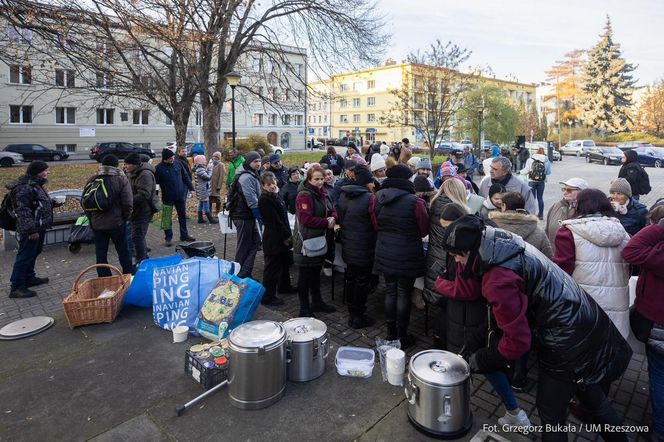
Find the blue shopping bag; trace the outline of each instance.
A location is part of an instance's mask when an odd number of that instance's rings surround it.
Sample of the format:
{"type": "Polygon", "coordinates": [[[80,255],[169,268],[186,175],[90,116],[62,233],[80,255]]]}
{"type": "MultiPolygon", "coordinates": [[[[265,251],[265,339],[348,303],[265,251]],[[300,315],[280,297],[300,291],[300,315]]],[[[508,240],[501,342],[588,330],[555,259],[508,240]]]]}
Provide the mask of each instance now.
{"type": "Polygon", "coordinates": [[[130,305],[144,308],[148,308],[152,307],[153,293],[153,269],[161,267],[170,266],[179,263],[183,258],[179,255],[173,255],[154,258],[149,258],[142,261],[139,266],[128,290],[123,300],[123,305],[130,305]]]}

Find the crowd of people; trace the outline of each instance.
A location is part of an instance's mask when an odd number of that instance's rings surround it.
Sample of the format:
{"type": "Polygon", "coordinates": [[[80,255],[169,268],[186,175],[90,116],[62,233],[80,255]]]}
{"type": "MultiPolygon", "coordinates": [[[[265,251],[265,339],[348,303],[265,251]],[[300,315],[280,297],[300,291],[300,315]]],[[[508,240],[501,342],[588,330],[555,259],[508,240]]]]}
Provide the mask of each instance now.
{"type": "MultiPolygon", "coordinates": [[[[549,207],[545,223],[543,193],[552,166],[543,152],[519,155],[517,168],[501,152],[493,152],[484,169],[489,172],[477,185],[472,178],[481,163],[470,150],[456,151],[437,169],[428,158],[415,158],[409,140],[381,155],[381,145],[370,146],[365,155],[350,142],[344,158],[330,146],[319,162],[286,169],[279,155],[253,151],[243,155],[231,150],[227,165],[216,152],[208,163],[204,155],[194,156],[192,169],[184,156],[165,149],[156,168],[138,155],[127,156],[125,175],[114,156],[106,156],[96,177],[103,177],[111,196],[109,208],[90,214],[98,263],[106,263],[109,241],[113,241],[124,273],[133,272],[132,248],[138,262],[149,256],[145,236],[151,218],[161,209],[166,246],[173,244],[172,211],[177,211],[181,241],[194,241],[187,231],[186,200],[193,195],[198,199],[198,223],[215,223],[225,183],[229,215],[238,233],[235,260],[241,265],[240,277],[253,278],[255,255],[262,248],[265,263],[262,278],[266,291],[261,303],[275,308],[285,303],[279,294],[298,292],[301,316],[311,317],[337,310],[321,294],[321,274],[330,276],[337,248],[341,248],[349,327],[362,330],[377,321],[367,313],[367,297],[384,281],[384,316],[387,340],[398,340],[405,350],[417,341],[409,331],[413,290],[418,277],[424,280],[423,298],[435,316],[433,347],[460,353],[474,371],[485,375],[507,408],[500,424],[528,426],[531,422],[513,394],[526,383],[531,349],[538,362],[536,403],[542,424],[565,424],[568,408],[583,420],[616,426],[621,422],[608,401],[609,386],[626,370],[636,339],[646,344],[655,435],[664,437],[664,261],[664,200],[647,209],[637,198],[651,191],[647,176],[628,150],[618,177],[605,185],[608,192],[590,187],[582,177],[571,177],[560,182],[562,199],[549,207]],[[629,309],[629,278],[639,274],[633,311],[629,309]],[[291,284],[290,267],[298,267],[297,286],[291,284]],[[295,217],[293,229],[288,215],[295,217]]],[[[11,298],[35,296],[29,287],[49,281],[36,276],[33,268],[55,205],[43,189],[48,175],[48,164],[35,161],[17,182],[9,184],[18,221],[19,250],[11,279],[11,298]]],[[[626,440],[625,434],[602,430],[604,440],[626,440]]],[[[565,433],[544,433],[543,440],[567,440],[565,433]]]]}

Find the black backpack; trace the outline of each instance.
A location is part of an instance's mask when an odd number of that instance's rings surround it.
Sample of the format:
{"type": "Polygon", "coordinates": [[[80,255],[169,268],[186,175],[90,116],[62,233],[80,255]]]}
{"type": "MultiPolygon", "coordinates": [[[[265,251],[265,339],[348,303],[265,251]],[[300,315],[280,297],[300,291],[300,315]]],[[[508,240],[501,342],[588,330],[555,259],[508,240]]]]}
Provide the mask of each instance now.
{"type": "Polygon", "coordinates": [[[239,178],[242,174],[236,174],[233,180],[229,189],[227,197],[226,208],[230,215],[236,209],[240,201],[242,194],[239,183],[239,178]]]}
{"type": "Polygon", "coordinates": [[[15,231],[17,227],[16,216],[14,212],[13,204],[11,199],[13,190],[5,195],[0,206],[0,228],[11,231],[15,231]]]}
{"type": "Polygon", "coordinates": [[[104,212],[109,210],[113,204],[113,196],[111,186],[111,177],[107,175],[100,175],[92,177],[85,186],[82,194],[81,205],[85,212],[104,212]]]}
{"type": "Polygon", "coordinates": [[[530,181],[541,182],[545,181],[546,174],[545,170],[545,166],[543,162],[539,160],[533,160],[530,170],[528,174],[528,178],[530,181]]]}

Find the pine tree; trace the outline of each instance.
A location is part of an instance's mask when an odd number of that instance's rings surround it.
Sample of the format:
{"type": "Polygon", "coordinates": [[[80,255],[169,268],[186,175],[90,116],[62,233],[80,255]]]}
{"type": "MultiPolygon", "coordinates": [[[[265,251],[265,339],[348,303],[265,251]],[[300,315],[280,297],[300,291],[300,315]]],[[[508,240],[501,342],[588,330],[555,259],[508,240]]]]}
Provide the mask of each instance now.
{"type": "Polygon", "coordinates": [[[632,121],[630,111],[632,100],[632,86],[636,83],[631,74],[635,69],[633,65],[626,62],[621,55],[620,44],[613,42],[613,33],[610,20],[608,15],[604,32],[596,46],[589,53],[589,59],[585,69],[584,76],[585,84],[583,89],[585,94],[581,101],[581,118],[584,123],[598,131],[612,133],[627,131],[632,121]]]}

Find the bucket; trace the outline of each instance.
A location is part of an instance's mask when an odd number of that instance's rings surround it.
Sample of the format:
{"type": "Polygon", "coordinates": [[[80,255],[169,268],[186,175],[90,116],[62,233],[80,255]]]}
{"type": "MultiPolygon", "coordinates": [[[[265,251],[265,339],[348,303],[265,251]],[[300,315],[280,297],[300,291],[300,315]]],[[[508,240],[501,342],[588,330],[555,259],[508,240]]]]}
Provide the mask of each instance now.
{"type": "Polygon", "coordinates": [[[187,339],[189,331],[189,327],[187,326],[178,326],[172,329],[173,337],[173,341],[174,343],[178,343],[185,342],[187,339]]]}
{"type": "Polygon", "coordinates": [[[403,381],[405,369],[405,352],[399,349],[392,349],[387,352],[385,357],[388,382],[392,385],[399,386],[403,386],[403,381]]]}

